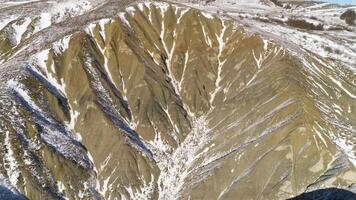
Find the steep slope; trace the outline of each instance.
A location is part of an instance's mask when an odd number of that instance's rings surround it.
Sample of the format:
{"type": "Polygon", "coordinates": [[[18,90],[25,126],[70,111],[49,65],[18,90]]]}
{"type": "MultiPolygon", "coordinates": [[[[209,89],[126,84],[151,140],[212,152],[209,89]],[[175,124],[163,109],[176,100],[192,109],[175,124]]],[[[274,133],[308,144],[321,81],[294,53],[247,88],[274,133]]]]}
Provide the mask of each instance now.
{"type": "MultiPolygon", "coordinates": [[[[352,190],[356,181],[355,126],[356,118],[354,110],[356,105],[355,73],[346,63],[335,62],[296,45],[289,48],[280,40],[272,40],[257,34],[250,34],[246,25],[228,17],[218,16],[181,5],[156,2],[133,4],[115,16],[94,21],[74,28],[69,26],[68,31],[50,35],[46,42],[36,46],[36,35],[20,40],[20,45],[30,44],[21,51],[16,46],[2,45],[2,77],[0,105],[1,158],[0,173],[0,183],[8,192],[21,198],[42,199],[233,199],[237,196],[243,199],[283,199],[293,197],[304,192],[326,187],[340,187],[352,190]],[[21,59],[24,65],[12,66],[21,59]]],[[[7,29],[3,28],[0,33],[6,33],[7,29]]],[[[260,6],[274,6],[268,3],[260,6]]]]}

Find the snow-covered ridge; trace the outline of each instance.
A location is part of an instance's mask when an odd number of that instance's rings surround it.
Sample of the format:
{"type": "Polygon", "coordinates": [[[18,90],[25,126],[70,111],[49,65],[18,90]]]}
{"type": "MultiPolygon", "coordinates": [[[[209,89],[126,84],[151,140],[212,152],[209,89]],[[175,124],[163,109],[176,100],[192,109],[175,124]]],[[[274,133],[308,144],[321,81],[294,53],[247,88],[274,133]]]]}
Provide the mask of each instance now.
{"type": "Polygon", "coordinates": [[[356,26],[348,26],[345,21],[340,19],[341,14],[348,9],[356,10],[356,6],[339,6],[335,4],[325,3],[315,3],[310,5],[306,3],[307,6],[295,6],[291,3],[291,8],[287,9],[272,5],[263,3],[262,1],[238,1],[234,2],[222,0],[218,0],[204,5],[187,2],[183,4],[212,13],[221,13],[225,16],[232,18],[238,25],[242,23],[249,27],[247,30],[261,34],[268,38],[272,39],[279,43],[291,43],[308,51],[310,51],[325,58],[330,58],[336,61],[341,62],[356,71],[353,65],[356,58],[356,39],[355,41],[356,30],[356,26]],[[287,21],[290,19],[304,20],[308,23],[323,27],[323,30],[307,30],[289,26],[287,21]]]}
{"type": "Polygon", "coordinates": [[[28,47],[17,49],[15,48],[21,44],[21,43],[42,30],[49,27],[54,24],[64,21],[69,18],[84,14],[94,8],[94,5],[88,0],[83,0],[75,1],[65,0],[67,1],[56,2],[48,1],[41,4],[37,1],[6,2],[5,4],[20,6],[24,4],[32,4],[35,6],[42,5],[45,7],[39,11],[41,12],[32,13],[27,15],[12,13],[5,17],[0,17],[0,32],[6,32],[5,36],[9,38],[11,42],[11,49],[7,51],[0,53],[0,63],[8,59],[5,53],[17,54],[22,51],[28,47]],[[5,54],[4,58],[1,57],[5,54]]]}

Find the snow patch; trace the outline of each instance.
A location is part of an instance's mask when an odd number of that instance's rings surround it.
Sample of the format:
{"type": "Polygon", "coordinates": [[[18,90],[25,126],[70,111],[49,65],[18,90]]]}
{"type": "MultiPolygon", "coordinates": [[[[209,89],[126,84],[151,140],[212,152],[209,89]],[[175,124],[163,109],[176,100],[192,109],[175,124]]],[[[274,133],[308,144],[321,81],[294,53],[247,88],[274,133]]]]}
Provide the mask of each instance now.
{"type": "MultiPolygon", "coordinates": [[[[215,83],[215,90],[210,94],[211,96],[210,101],[211,105],[214,100],[217,93],[218,92],[219,92],[221,88],[220,83],[222,79],[222,74],[221,76],[222,70],[222,68],[226,60],[222,60],[222,53],[224,49],[225,46],[224,37],[227,27],[225,24],[225,21],[221,20],[222,28],[220,34],[216,34],[216,38],[218,42],[219,47],[218,56],[218,64],[217,69],[218,67],[217,77],[215,83]]],[[[227,38],[226,39],[227,41],[227,38]]]]}
{"type": "Polygon", "coordinates": [[[126,190],[129,194],[131,200],[137,200],[150,199],[152,198],[152,194],[154,190],[154,177],[155,176],[151,175],[151,180],[149,183],[145,183],[147,182],[143,180],[143,186],[140,187],[139,190],[134,190],[131,186],[125,187],[126,190]]]}
{"type": "Polygon", "coordinates": [[[10,132],[6,130],[5,135],[4,143],[6,150],[6,152],[4,156],[4,165],[3,165],[6,170],[10,182],[12,186],[16,187],[18,180],[20,176],[20,170],[18,169],[18,165],[16,160],[14,156],[15,156],[15,154],[12,148],[12,146],[10,140],[10,132]]]}
{"type": "Polygon", "coordinates": [[[0,22],[0,31],[2,29],[12,21],[16,19],[18,17],[15,16],[11,16],[1,21],[0,22]]]}
{"type": "Polygon", "coordinates": [[[210,13],[205,12],[201,12],[201,13],[205,18],[210,19],[214,19],[214,16],[210,13]]]}
{"type": "MultiPolygon", "coordinates": [[[[155,159],[157,160],[157,164],[161,171],[160,175],[158,179],[159,193],[158,200],[175,199],[179,199],[181,190],[183,189],[186,180],[191,174],[195,170],[191,168],[194,166],[194,161],[198,160],[197,158],[203,155],[199,153],[209,140],[209,130],[207,126],[207,122],[205,117],[195,118],[193,116],[192,125],[192,129],[191,131],[184,140],[172,153],[168,153],[165,149],[165,145],[155,145],[165,151],[160,154],[155,154],[155,159]]],[[[160,150],[157,148],[156,152],[160,150]]]]}
{"type": "Polygon", "coordinates": [[[154,5],[160,9],[162,14],[163,14],[168,10],[169,6],[169,4],[165,2],[154,2],[154,5]]]}
{"type": "Polygon", "coordinates": [[[50,68],[52,72],[50,72],[47,66],[48,62],[49,54],[49,48],[38,53],[34,56],[34,58],[40,68],[44,71],[44,75],[36,69],[37,68],[31,65],[32,69],[38,73],[39,75],[44,76],[47,78],[45,79],[58,90],[65,94],[65,86],[64,81],[62,84],[62,81],[58,81],[56,77],[52,76],[55,72],[54,64],[52,61],[50,68]]]}
{"type": "Polygon", "coordinates": [[[190,8],[186,8],[188,9],[181,10],[180,14],[177,19],[177,24],[180,24],[181,20],[186,13],[190,10],[190,8]]]}
{"type": "Polygon", "coordinates": [[[334,137],[333,140],[340,149],[347,155],[349,159],[352,163],[355,167],[356,165],[356,157],[354,149],[354,145],[349,141],[346,139],[342,137],[334,137]]]}
{"type": "Polygon", "coordinates": [[[26,31],[28,26],[31,22],[31,18],[27,17],[28,18],[24,18],[24,22],[23,22],[19,24],[19,22],[13,24],[12,27],[14,28],[15,34],[16,45],[18,45],[21,41],[23,35],[26,31]]]}
{"type": "Polygon", "coordinates": [[[9,191],[10,193],[11,191],[12,195],[17,196],[18,199],[21,200],[25,198],[18,197],[19,194],[20,196],[20,194],[15,187],[12,186],[11,183],[8,182],[6,178],[7,177],[4,177],[1,173],[0,176],[0,186],[7,188],[9,191]]]}
{"type": "Polygon", "coordinates": [[[131,26],[129,22],[126,17],[126,13],[125,12],[121,12],[120,14],[119,12],[119,17],[122,23],[127,26],[131,28],[131,26]]]}
{"type": "Polygon", "coordinates": [[[105,27],[105,25],[111,22],[111,19],[103,19],[99,21],[100,30],[100,34],[103,38],[105,43],[106,40],[105,27]]]}
{"type": "Polygon", "coordinates": [[[72,35],[68,35],[63,38],[53,43],[52,48],[53,49],[55,53],[63,53],[67,48],[68,50],[70,40],[72,35]]]}
{"type": "Polygon", "coordinates": [[[51,13],[45,12],[46,13],[41,13],[40,17],[39,26],[39,30],[45,29],[46,28],[50,26],[51,26],[52,21],[52,17],[51,13]]]}

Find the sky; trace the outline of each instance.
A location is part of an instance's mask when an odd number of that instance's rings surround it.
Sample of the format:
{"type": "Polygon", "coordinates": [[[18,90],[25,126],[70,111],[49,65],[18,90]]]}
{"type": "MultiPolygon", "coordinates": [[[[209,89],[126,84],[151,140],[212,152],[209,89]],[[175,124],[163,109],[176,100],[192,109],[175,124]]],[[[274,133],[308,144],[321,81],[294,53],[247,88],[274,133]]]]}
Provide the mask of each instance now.
{"type": "Polygon", "coordinates": [[[320,0],[322,1],[335,3],[346,4],[351,4],[356,5],[356,0],[320,0]]]}

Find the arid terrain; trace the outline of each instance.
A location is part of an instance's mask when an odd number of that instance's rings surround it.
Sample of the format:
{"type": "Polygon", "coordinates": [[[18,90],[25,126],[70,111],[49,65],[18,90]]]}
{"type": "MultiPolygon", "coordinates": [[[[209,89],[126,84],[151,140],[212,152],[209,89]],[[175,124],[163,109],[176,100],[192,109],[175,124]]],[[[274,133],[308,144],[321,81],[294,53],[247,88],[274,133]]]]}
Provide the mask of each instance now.
{"type": "Polygon", "coordinates": [[[186,200],[285,199],[317,195],[322,199],[356,199],[356,27],[353,23],[354,6],[308,1],[245,0],[169,1],[100,0],[58,1],[38,0],[34,1],[0,1],[0,199],[55,199],[186,200]]]}

